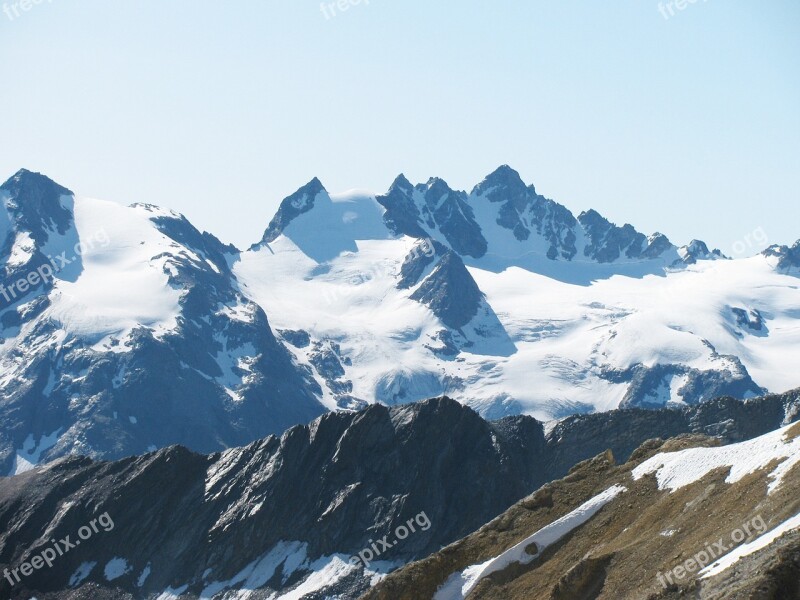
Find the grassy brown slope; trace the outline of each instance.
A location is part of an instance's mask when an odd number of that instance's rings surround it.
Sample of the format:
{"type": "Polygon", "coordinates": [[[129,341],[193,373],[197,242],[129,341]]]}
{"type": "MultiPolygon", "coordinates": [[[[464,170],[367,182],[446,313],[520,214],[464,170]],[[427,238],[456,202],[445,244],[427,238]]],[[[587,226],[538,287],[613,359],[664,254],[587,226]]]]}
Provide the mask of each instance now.
{"type": "MultiPolygon", "coordinates": [[[[650,441],[636,451],[626,465],[616,466],[608,453],[576,466],[567,478],[548,484],[473,534],[434,555],[395,572],[364,596],[365,600],[421,600],[432,597],[439,586],[454,572],[494,557],[612,485],[620,484],[629,488],[584,525],[544,552],[543,556],[527,566],[514,565],[483,580],[470,595],[469,599],[573,600],[685,598],[798,598],[792,585],[798,581],[800,539],[792,535],[712,579],[697,582],[695,573],[665,588],[659,581],[657,573],[666,573],[723,537],[730,544],[730,533],[761,515],[769,530],[800,511],[800,468],[793,469],[780,489],[767,497],[768,469],[753,474],[732,485],[726,484],[727,468],[714,471],[700,481],[675,492],[659,491],[652,475],[634,483],[629,473],[636,465],[657,452],[672,451],[694,446],[715,444],[712,439],[686,435],[666,442],[650,441]]],[[[788,434],[798,435],[797,427],[788,434]]]]}

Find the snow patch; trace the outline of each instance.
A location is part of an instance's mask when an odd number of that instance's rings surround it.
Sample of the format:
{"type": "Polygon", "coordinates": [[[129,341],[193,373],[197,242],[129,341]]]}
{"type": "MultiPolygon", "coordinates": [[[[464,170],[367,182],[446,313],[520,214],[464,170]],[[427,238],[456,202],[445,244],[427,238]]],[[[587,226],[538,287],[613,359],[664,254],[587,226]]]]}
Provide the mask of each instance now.
{"type": "Polygon", "coordinates": [[[42,435],[37,445],[34,439],[33,434],[29,434],[24,442],[22,447],[16,451],[16,455],[8,476],[14,476],[29,471],[38,465],[42,453],[56,445],[62,429],[59,429],[49,435],[42,435]]]}
{"type": "Polygon", "coordinates": [[[132,568],[124,558],[114,557],[105,565],[104,573],[106,580],[110,582],[126,574],[132,570],[132,568]]]}
{"type": "Polygon", "coordinates": [[[515,563],[528,564],[537,558],[543,550],[586,522],[602,508],[627,489],[623,486],[615,485],[589,500],[574,510],[538,531],[513,547],[498,556],[480,564],[473,565],[451,575],[434,596],[434,600],[464,600],[481,580],[491,574],[500,571],[515,563]],[[536,544],[537,553],[532,555],[525,550],[532,544],[536,544]]]}
{"type": "Polygon", "coordinates": [[[800,528],[800,514],[798,514],[777,526],[777,527],[754,540],[738,547],[714,563],[703,569],[700,573],[702,579],[709,578],[719,574],[731,567],[744,558],[768,546],[784,534],[794,530],[800,528]]]}
{"type": "Polygon", "coordinates": [[[800,462],[800,436],[788,441],[785,434],[793,426],[789,425],[749,441],[712,448],[693,448],[675,452],[657,454],[641,464],[632,471],[633,480],[638,480],[646,475],[656,474],[659,490],[668,489],[672,492],[698,481],[715,469],[731,468],[725,483],[732,484],[777,460],[782,462],[768,475],[772,480],[768,488],[770,494],[780,486],[784,477],[794,465],[800,462]]]}
{"type": "MultiPolygon", "coordinates": [[[[80,257],[81,271],[74,280],[57,280],[51,299],[52,305],[46,312],[47,316],[60,323],[71,333],[95,343],[111,335],[123,340],[133,329],[144,326],[150,329],[158,336],[175,329],[180,311],[179,301],[183,291],[169,286],[169,278],[162,267],[174,257],[175,243],[156,228],[146,210],[121,206],[112,202],[83,198],[76,199],[74,207],[75,224],[80,240],[90,240],[100,231],[109,243],[88,245],[80,257]]],[[[74,249],[66,248],[68,257],[74,249]]],[[[56,255],[64,248],[55,248],[56,255]]]]}
{"type": "Polygon", "coordinates": [[[93,569],[97,564],[97,562],[83,562],[70,577],[69,584],[70,587],[76,587],[86,579],[90,574],[93,569]]]}
{"type": "Polygon", "coordinates": [[[142,588],[149,576],[151,572],[151,566],[149,562],[142,571],[139,576],[136,583],[137,587],[142,588]]]}
{"type": "Polygon", "coordinates": [[[660,532],[661,537],[673,537],[676,532],[677,534],[677,530],[676,530],[671,529],[660,532]]]}
{"type": "Polygon", "coordinates": [[[7,269],[10,268],[9,270],[24,265],[31,259],[36,248],[35,242],[27,231],[21,231],[16,234],[14,243],[10,251],[10,255],[6,262],[7,269]]]}

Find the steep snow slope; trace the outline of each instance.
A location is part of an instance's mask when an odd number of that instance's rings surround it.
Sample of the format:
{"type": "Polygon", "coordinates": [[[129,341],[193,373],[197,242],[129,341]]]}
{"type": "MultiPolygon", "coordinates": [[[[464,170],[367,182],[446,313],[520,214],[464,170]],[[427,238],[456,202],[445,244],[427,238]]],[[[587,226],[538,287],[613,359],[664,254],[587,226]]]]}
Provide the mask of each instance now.
{"type": "MultiPolygon", "coordinates": [[[[105,349],[111,349],[110,339],[114,338],[124,344],[135,327],[145,326],[158,336],[175,330],[180,312],[181,289],[169,286],[169,265],[177,244],[156,229],[150,219],[155,213],[142,205],[131,209],[115,203],[90,199],[77,199],[74,204],[75,227],[78,240],[87,240],[86,248],[81,255],[82,272],[75,280],[56,278],[51,296],[51,307],[44,312],[43,317],[59,323],[65,330],[105,349]]],[[[72,248],[56,247],[48,253],[75,252],[72,248]]]]}

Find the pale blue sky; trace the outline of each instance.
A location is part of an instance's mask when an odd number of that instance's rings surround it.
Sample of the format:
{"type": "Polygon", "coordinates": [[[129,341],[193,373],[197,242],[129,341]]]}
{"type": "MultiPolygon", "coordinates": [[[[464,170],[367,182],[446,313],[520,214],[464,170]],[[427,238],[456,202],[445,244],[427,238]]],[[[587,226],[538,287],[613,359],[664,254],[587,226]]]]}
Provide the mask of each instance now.
{"type": "Polygon", "coordinates": [[[23,167],[44,172],[79,193],[126,203],[144,201],[171,207],[228,242],[244,247],[259,239],[280,200],[317,175],[331,192],[357,187],[383,192],[400,171],[416,182],[437,174],[457,188],[468,189],[502,162],[512,165],[541,192],[577,212],[592,207],[621,224],[627,220],[646,233],[659,229],[679,244],[697,236],[726,252],[760,226],[775,244],[800,239],[800,1],[699,0],[665,20],[654,0],[494,1],[369,0],[327,19],[316,0],[113,2],[94,0],[45,0],[14,17],[14,1],[4,1],[10,15],[0,13],[0,180],[23,167]]]}

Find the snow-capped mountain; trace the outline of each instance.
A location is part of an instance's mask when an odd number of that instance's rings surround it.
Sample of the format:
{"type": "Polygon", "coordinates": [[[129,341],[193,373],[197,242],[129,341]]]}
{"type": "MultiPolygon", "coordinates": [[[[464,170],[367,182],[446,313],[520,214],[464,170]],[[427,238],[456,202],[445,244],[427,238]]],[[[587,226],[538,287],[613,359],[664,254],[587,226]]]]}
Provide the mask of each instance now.
{"type": "Polygon", "coordinates": [[[302,361],[319,352],[319,345],[335,344],[336,367],[328,378],[318,369],[328,405],[353,406],[355,401],[397,403],[447,393],[491,417],[525,412],[546,420],[581,411],[606,410],[618,406],[663,406],[669,402],[694,404],[721,394],[748,397],[767,389],[780,390],[795,386],[790,348],[800,340],[794,307],[800,299],[791,249],[774,249],[751,259],[729,260],[696,239],[680,249],[659,233],[645,237],[631,226],[616,227],[593,210],[574,217],[570,211],[526,186],[512,168],[501,167],[468,193],[453,190],[439,178],[414,186],[401,174],[384,196],[355,192],[331,196],[316,179],[285,200],[261,240],[232,266],[246,293],[263,307],[302,361]]]}
{"type": "Polygon", "coordinates": [[[113,458],[179,443],[200,451],[219,450],[282,431],[331,410],[354,410],[376,402],[393,405],[446,394],[491,418],[525,413],[549,421],[574,413],[633,406],[692,405],[722,394],[742,398],[799,386],[791,350],[797,347],[800,263],[797,247],[775,246],[755,258],[729,260],[695,240],[680,249],[659,233],[646,236],[629,225],[618,227],[591,209],[576,217],[565,207],[540,195],[504,165],[468,192],[453,190],[439,178],[415,186],[400,175],[383,196],[359,191],[331,195],[316,178],[283,201],[260,241],[244,252],[226,245],[174,212],[145,204],[128,207],[76,195],[39,174],[21,171],[0,187],[0,285],[0,473],[19,473],[33,465],[71,452],[113,458]]]}
{"type": "Polygon", "coordinates": [[[122,456],[179,443],[208,451],[245,443],[323,414],[314,381],[275,338],[262,308],[242,295],[229,266],[237,252],[208,234],[202,234],[180,215],[143,204],[126,208],[110,202],[79,198],[40,175],[22,170],[0,188],[3,282],[0,315],[2,342],[0,349],[0,473],[17,473],[48,457],[76,453],[99,456],[122,456]]]}

